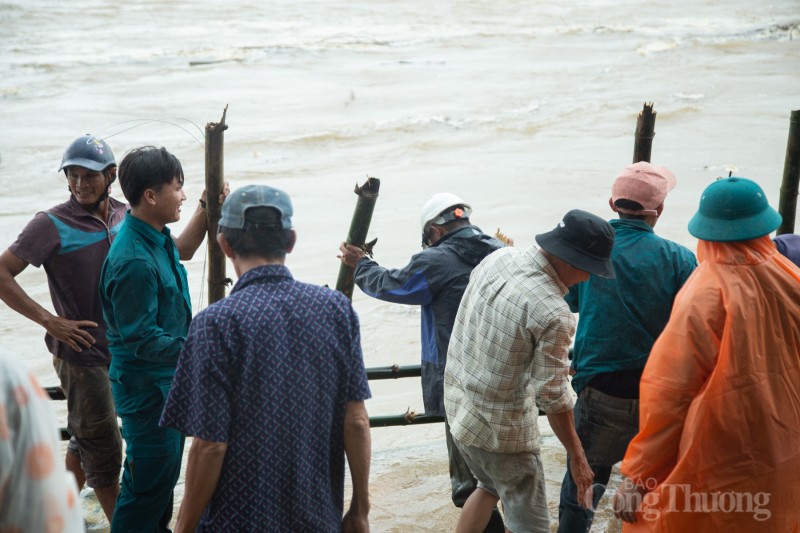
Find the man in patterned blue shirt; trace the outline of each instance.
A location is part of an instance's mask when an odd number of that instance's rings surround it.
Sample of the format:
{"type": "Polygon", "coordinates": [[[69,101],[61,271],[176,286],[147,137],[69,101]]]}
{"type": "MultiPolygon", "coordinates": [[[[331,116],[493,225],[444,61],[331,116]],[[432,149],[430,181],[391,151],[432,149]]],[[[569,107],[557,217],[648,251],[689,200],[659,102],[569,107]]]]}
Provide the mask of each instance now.
{"type": "Polygon", "coordinates": [[[230,195],[223,206],[218,241],[233,264],[239,280],[228,297],[208,307],[193,319],[161,420],[162,426],[175,428],[194,437],[187,465],[185,492],[175,531],[261,531],[368,532],[368,482],[371,440],[365,402],[370,396],[360,345],[359,321],[349,301],[338,291],[295,281],[283,262],[297,240],[291,222],[292,204],[285,192],[270,187],[253,185],[241,188],[230,195]],[[351,471],[353,492],[349,510],[343,517],[345,454],[351,471]]]}

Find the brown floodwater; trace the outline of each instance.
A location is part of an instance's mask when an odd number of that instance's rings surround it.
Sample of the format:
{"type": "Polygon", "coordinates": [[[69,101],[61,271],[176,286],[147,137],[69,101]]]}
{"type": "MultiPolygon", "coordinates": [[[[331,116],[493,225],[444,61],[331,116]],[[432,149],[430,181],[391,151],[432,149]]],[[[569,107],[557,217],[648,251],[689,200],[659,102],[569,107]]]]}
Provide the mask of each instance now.
{"type": "MultiPolygon", "coordinates": [[[[368,175],[381,178],[381,191],[369,234],[379,238],[375,257],[382,265],[400,267],[419,249],[418,211],[433,193],[451,190],[474,205],[473,222],[492,233],[499,228],[523,247],[532,246],[534,234],[552,228],[567,210],[578,207],[610,218],[607,201],[614,176],[631,159],[636,115],[644,102],[654,102],[657,118],[652,161],[671,168],[679,180],[656,231],[694,249],[686,224],[708,182],[729,172],[759,180],[773,205],[777,205],[791,109],[800,108],[800,16],[796,0],[775,0],[757,7],[750,1],[677,0],[643,3],[626,0],[388,2],[300,0],[216,1],[0,0],[0,235],[6,248],[34,213],[67,199],[66,182],[57,171],[63,149],[76,136],[90,132],[107,138],[118,157],[139,144],[163,144],[182,160],[187,177],[185,212],[191,212],[203,188],[203,126],[219,119],[228,105],[224,175],[233,187],[260,182],[284,189],[293,197],[299,242],[286,263],[298,280],[335,285],[338,243],[345,238],[355,202],[353,187],[368,175]]],[[[442,425],[374,429],[371,486],[373,531],[450,531],[458,514],[450,503],[442,425]]],[[[375,301],[355,290],[354,305],[361,321],[366,366],[419,363],[419,311],[375,301]]],[[[0,343],[49,385],[57,383],[39,326],[1,306],[0,343]]],[[[373,382],[369,413],[383,415],[423,409],[418,379],[373,382]]],[[[563,449],[542,419],[542,446],[551,516],[555,521],[559,486],[565,466],[563,449]]],[[[187,265],[195,311],[205,307],[205,247],[187,265]]],[[[17,279],[40,304],[50,306],[45,274],[31,266],[17,279]]],[[[90,490],[83,498],[93,530],[106,528],[90,490]]],[[[616,526],[604,497],[594,531],[613,531],[616,526]]],[[[64,405],[58,405],[59,421],[65,423],[64,405]]]]}

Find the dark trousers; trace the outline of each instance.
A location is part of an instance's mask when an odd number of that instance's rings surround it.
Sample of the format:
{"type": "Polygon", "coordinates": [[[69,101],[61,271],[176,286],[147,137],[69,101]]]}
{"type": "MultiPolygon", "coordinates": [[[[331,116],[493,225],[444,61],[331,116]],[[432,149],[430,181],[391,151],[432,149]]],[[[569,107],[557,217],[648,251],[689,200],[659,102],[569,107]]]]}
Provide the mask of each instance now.
{"type": "Polygon", "coordinates": [[[461,508],[464,504],[469,496],[477,487],[477,481],[469,469],[461,453],[455,444],[452,437],[449,424],[445,421],[445,430],[446,444],[448,453],[452,500],[455,506],[461,508]]]}
{"type": "MultiPolygon", "coordinates": [[[[590,387],[587,387],[581,391],[574,409],[574,416],[576,431],[586,454],[588,462],[594,473],[592,506],[596,508],[606,488],[612,468],[617,463],[622,460],[629,443],[638,431],[639,415],[639,399],[623,399],[608,395],[590,387]]],[[[594,511],[583,509],[578,503],[577,487],[568,467],[562,483],[559,507],[559,533],[584,533],[589,531],[594,517],[594,511]]]]}

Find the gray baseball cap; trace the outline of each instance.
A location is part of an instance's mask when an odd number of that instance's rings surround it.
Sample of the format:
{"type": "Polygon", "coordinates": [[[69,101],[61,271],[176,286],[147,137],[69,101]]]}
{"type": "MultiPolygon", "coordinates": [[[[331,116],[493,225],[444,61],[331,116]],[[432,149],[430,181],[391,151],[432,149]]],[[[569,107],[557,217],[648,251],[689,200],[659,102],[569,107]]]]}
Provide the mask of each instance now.
{"type": "Polygon", "coordinates": [[[247,185],[232,192],[225,200],[222,206],[219,225],[227,228],[240,229],[244,228],[246,211],[254,207],[270,207],[279,210],[283,229],[292,229],[291,217],[294,212],[290,198],[284,191],[264,185],[247,185]]]}

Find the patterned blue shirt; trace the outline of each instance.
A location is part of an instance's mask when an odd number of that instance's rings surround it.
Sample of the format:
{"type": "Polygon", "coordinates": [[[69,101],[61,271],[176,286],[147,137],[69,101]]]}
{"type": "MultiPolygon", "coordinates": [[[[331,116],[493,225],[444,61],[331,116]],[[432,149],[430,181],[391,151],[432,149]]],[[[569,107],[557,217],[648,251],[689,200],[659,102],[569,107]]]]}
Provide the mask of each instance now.
{"type": "Polygon", "coordinates": [[[361,351],[359,321],[349,301],[339,292],[294,280],[286,266],[266,265],[245,272],[228,297],[200,312],[192,322],[160,423],[208,441],[225,442],[228,446],[217,488],[203,515],[198,531],[293,531],[340,532],[344,494],[344,415],[347,402],[369,399],[370,394],[361,351]]]}

